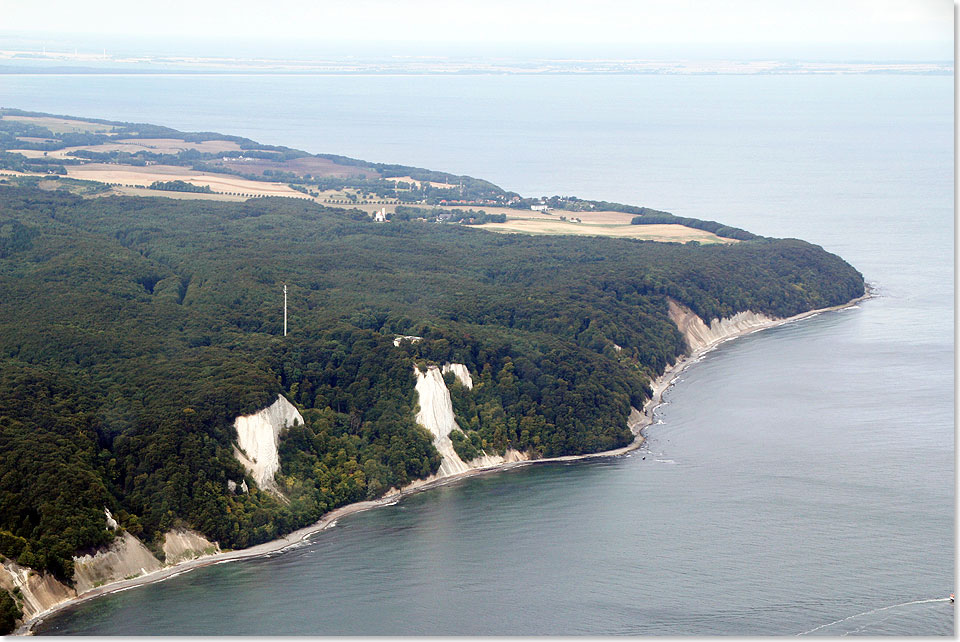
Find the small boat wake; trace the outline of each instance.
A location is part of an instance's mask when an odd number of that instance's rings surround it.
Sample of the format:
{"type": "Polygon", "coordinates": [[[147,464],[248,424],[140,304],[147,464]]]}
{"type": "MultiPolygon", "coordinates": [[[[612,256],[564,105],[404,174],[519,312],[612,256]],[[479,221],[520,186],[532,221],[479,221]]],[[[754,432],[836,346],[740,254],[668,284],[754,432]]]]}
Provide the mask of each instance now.
{"type": "Polygon", "coordinates": [[[803,635],[807,635],[838,624],[874,614],[913,605],[932,603],[953,602],[953,594],[949,597],[945,598],[935,598],[911,601],[887,606],[874,609],[853,615],[831,622],[821,625],[809,630],[797,634],[798,636],[803,635]]]}

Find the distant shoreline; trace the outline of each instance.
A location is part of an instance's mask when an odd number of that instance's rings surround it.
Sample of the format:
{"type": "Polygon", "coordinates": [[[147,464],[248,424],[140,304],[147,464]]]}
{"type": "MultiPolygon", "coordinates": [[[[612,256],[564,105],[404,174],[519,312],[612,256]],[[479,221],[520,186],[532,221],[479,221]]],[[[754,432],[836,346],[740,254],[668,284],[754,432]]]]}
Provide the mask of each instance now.
{"type": "Polygon", "coordinates": [[[506,59],[495,62],[469,56],[462,58],[430,57],[402,60],[374,56],[363,60],[336,56],[304,59],[218,57],[214,56],[173,57],[161,55],[130,57],[98,52],[55,52],[0,49],[0,75],[265,75],[288,76],[468,76],[487,75],[546,76],[757,75],[790,75],[794,76],[827,75],[954,75],[953,60],[872,60],[860,61],[838,60],[725,60],[688,58],[657,59],[617,58],[610,59],[528,58],[506,59]]]}
{"type": "Polygon", "coordinates": [[[679,360],[651,382],[652,396],[643,406],[640,420],[630,427],[635,435],[634,441],[622,448],[581,455],[571,455],[506,463],[472,469],[461,473],[419,484],[415,481],[400,491],[395,491],[375,500],[367,500],[343,506],[325,514],[315,523],[292,532],[280,538],[244,549],[228,551],[181,562],[135,578],[113,582],[93,589],[74,598],[64,601],[24,622],[13,635],[32,635],[34,627],[50,615],[95,598],[144,585],[160,582],[196,569],[219,564],[272,555],[305,543],[312,535],[333,527],[340,518],[379,507],[393,505],[410,495],[450,484],[466,478],[531,465],[578,461],[604,457],[617,457],[638,449],[645,441],[642,431],[652,424],[654,412],[662,403],[662,397],[684,370],[721,344],[753,333],[829,312],[851,307],[876,295],[874,289],[865,284],[865,294],[840,305],[812,310],[731,334],[713,341],[679,360]]]}

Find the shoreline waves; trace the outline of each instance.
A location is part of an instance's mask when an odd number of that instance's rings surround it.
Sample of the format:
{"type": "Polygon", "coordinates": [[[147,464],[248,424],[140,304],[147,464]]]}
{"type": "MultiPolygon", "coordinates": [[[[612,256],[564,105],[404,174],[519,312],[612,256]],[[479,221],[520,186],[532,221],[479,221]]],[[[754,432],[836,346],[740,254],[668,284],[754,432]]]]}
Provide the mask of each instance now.
{"type": "Polygon", "coordinates": [[[717,338],[677,361],[651,383],[652,397],[645,403],[639,418],[634,418],[629,427],[635,436],[634,441],[621,448],[594,453],[510,462],[476,468],[428,482],[414,482],[399,491],[395,490],[378,499],[361,501],[334,509],[313,524],[294,531],[280,538],[243,549],[222,552],[180,562],[135,578],[109,583],[57,604],[26,621],[15,631],[13,635],[31,635],[35,626],[54,613],[102,596],[125,591],[139,586],[161,582],[203,567],[254,558],[272,556],[285,550],[305,545],[311,536],[335,526],[340,518],[379,507],[394,505],[407,496],[479,475],[531,465],[585,460],[603,457],[617,457],[638,449],[645,441],[642,431],[654,422],[654,410],[662,404],[662,397],[685,369],[721,344],[746,335],[818,315],[822,313],[854,307],[860,302],[876,296],[876,289],[867,284],[865,294],[840,305],[812,310],[782,319],[773,319],[766,323],[717,338]]]}

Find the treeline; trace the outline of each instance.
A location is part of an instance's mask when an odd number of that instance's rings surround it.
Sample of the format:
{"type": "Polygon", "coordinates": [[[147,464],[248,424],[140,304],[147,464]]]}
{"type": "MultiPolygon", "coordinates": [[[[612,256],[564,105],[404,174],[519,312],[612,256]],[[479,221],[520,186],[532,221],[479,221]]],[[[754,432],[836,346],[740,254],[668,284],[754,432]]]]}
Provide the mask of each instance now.
{"type": "Polygon", "coordinates": [[[5,590],[0,591],[0,634],[6,635],[10,633],[14,630],[16,623],[22,615],[22,609],[19,602],[21,593],[16,587],[12,593],[5,590]]]}
{"type": "Polygon", "coordinates": [[[149,185],[149,189],[165,191],[171,191],[197,193],[213,193],[212,188],[208,185],[196,185],[180,180],[175,180],[171,181],[155,181],[149,185]]]}
{"type": "Polygon", "coordinates": [[[62,193],[0,186],[0,458],[0,553],[69,579],[73,554],[109,542],[102,509],[107,506],[125,528],[152,543],[171,526],[188,525],[232,549],[262,542],[314,521],[326,510],[426,477],[440,465],[429,434],[415,423],[414,363],[465,363],[478,383],[472,392],[451,384],[457,418],[466,431],[457,448],[501,452],[509,446],[547,456],[604,450],[629,443],[626,416],[649,396],[648,381],[684,351],[683,339],[667,315],[668,296],[692,308],[706,320],[748,309],[780,316],[844,302],[864,292],[862,277],[841,259],[803,241],[759,239],[726,246],[690,246],[623,239],[502,235],[456,226],[403,222],[374,226],[363,213],[348,215],[301,200],[265,199],[241,203],[120,197],[85,199],[62,193]],[[282,471],[277,480],[289,503],[260,490],[233,457],[234,418],[268,405],[280,392],[299,405],[306,423],[287,432],[281,442],[282,471]],[[284,338],[281,282],[289,285],[290,335],[284,338]],[[397,334],[422,336],[421,343],[392,345],[397,334]],[[246,480],[250,493],[231,492],[228,483],[246,480]]]}
{"type": "Polygon", "coordinates": [[[443,212],[443,218],[438,216],[439,219],[446,222],[456,222],[468,225],[481,225],[487,223],[502,223],[506,221],[506,215],[502,213],[496,214],[492,214],[482,210],[464,209],[450,209],[443,212]]]}
{"type": "Polygon", "coordinates": [[[31,172],[60,175],[67,175],[65,164],[71,164],[69,160],[46,158],[27,158],[23,154],[0,151],[0,169],[9,170],[19,172],[31,172]]]}
{"type": "Polygon", "coordinates": [[[398,205],[393,213],[387,215],[388,220],[395,221],[409,221],[421,219],[435,221],[454,223],[462,223],[466,225],[480,225],[486,223],[502,223],[506,221],[506,214],[490,214],[482,210],[464,209],[426,208],[402,205],[398,205]]]}
{"type": "Polygon", "coordinates": [[[517,194],[507,192],[498,186],[485,180],[467,176],[459,176],[432,170],[393,164],[376,163],[371,165],[385,178],[400,177],[408,176],[421,183],[421,191],[428,193],[434,203],[442,199],[485,200],[503,200],[517,194]],[[429,186],[430,182],[454,185],[454,188],[446,189],[429,186]]]}
{"type": "Polygon", "coordinates": [[[517,199],[510,202],[507,206],[519,209],[527,209],[531,206],[544,205],[556,210],[580,212],[603,211],[613,211],[636,214],[630,223],[635,225],[652,224],[677,224],[714,233],[718,236],[738,240],[752,240],[760,237],[745,230],[713,221],[677,216],[665,211],[613,202],[580,199],[574,196],[555,196],[550,197],[517,199]]]}
{"type": "Polygon", "coordinates": [[[664,212],[645,213],[632,219],[631,224],[635,225],[658,224],[677,224],[714,233],[718,236],[738,240],[750,240],[758,238],[756,235],[741,229],[721,224],[715,221],[701,220],[688,217],[680,217],[664,212]]]}

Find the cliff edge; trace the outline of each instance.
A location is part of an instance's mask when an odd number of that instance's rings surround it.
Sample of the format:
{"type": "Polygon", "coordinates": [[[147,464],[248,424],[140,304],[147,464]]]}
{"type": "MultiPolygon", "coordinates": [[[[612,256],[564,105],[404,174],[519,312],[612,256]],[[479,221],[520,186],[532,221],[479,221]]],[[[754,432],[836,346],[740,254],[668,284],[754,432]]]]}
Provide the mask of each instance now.
{"type": "Polygon", "coordinates": [[[237,417],[234,424],[237,433],[238,445],[234,452],[235,456],[248,471],[260,488],[278,492],[273,478],[280,469],[278,446],[279,435],[286,426],[303,424],[303,418],[294,405],[280,394],[275,402],[269,406],[251,415],[237,417]]]}
{"type": "Polygon", "coordinates": [[[693,311],[672,299],[668,299],[669,311],[669,316],[684,336],[688,345],[688,354],[694,354],[725,340],[753,330],[771,326],[781,319],[750,311],[741,311],[730,317],[719,319],[713,319],[709,326],[697,315],[693,311]]]}
{"type": "Polygon", "coordinates": [[[488,468],[507,463],[529,460],[529,455],[509,448],[504,455],[485,453],[465,463],[456,452],[449,435],[452,430],[460,430],[455,418],[451,397],[441,373],[452,372],[465,387],[472,388],[473,384],[469,369],[463,364],[447,363],[440,368],[436,366],[428,366],[426,373],[414,368],[417,377],[416,388],[419,398],[419,409],[415,420],[434,435],[434,444],[441,456],[442,462],[437,473],[424,480],[415,481],[407,488],[417,486],[443,478],[482,468],[488,468]]]}

